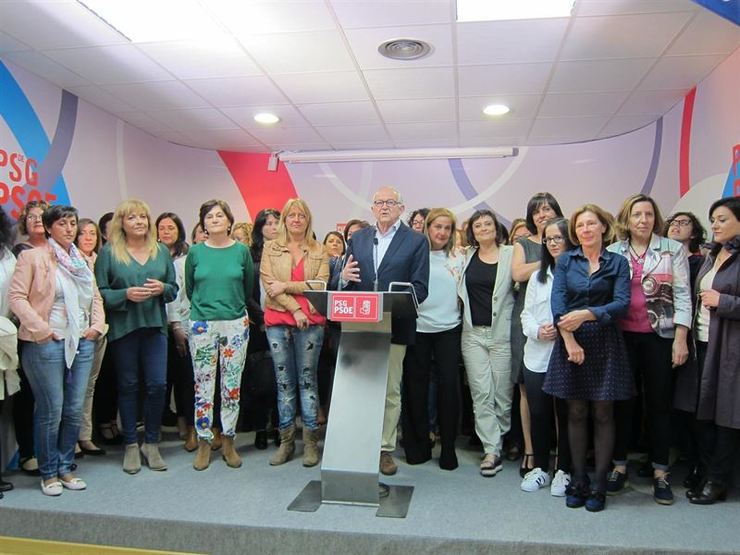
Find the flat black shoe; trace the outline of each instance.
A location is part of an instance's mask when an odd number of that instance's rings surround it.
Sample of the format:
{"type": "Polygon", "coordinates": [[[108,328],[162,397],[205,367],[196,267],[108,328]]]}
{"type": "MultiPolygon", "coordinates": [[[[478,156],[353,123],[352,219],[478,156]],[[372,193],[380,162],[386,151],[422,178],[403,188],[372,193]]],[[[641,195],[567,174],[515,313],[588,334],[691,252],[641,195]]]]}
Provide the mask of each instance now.
{"type": "Polygon", "coordinates": [[[255,433],[255,439],[254,444],[255,448],[259,450],[263,450],[267,449],[268,445],[268,440],[267,433],[264,429],[255,433]]]}
{"type": "Polygon", "coordinates": [[[0,493],[12,490],[14,487],[12,483],[5,481],[0,478],[0,493]]]}
{"type": "Polygon", "coordinates": [[[19,465],[20,470],[26,474],[30,476],[36,477],[41,476],[41,474],[37,464],[36,463],[36,468],[29,469],[24,466],[35,457],[27,457],[20,460],[19,465]]]}
{"type": "Polygon", "coordinates": [[[82,453],[86,455],[93,456],[102,456],[106,454],[105,450],[100,448],[92,449],[88,449],[84,447],[80,446],[82,453]]]}
{"type": "Polygon", "coordinates": [[[724,485],[708,480],[704,485],[699,495],[698,496],[689,498],[689,503],[700,505],[711,505],[718,501],[726,501],[727,487],[724,485]]]}

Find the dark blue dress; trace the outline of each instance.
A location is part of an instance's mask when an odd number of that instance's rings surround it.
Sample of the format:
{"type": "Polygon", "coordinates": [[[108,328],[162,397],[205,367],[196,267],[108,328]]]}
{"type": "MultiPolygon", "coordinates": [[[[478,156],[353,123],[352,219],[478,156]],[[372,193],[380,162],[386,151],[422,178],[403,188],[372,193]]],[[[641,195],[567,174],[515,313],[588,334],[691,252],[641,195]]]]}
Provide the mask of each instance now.
{"type": "Polygon", "coordinates": [[[630,280],[628,263],[624,256],[603,250],[600,256],[600,268],[589,276],[589,264],[580,247],[561,255],[555,268],[551,304],[554,322],[558,322],[562,316],[573,310],[588,309],[595,315],[596,321],[584,322],[574,334],[575,339],[584,350],[584,361],[581,366],[568,361],[568,355],[562,336],[557,340],[551,356],[543,387],[544,391],[559,398],[573,400],[625,400],[633,397],[634,384],[622,335],[616,324],[616,319],[627,311],[630,301],[630,280]]]}

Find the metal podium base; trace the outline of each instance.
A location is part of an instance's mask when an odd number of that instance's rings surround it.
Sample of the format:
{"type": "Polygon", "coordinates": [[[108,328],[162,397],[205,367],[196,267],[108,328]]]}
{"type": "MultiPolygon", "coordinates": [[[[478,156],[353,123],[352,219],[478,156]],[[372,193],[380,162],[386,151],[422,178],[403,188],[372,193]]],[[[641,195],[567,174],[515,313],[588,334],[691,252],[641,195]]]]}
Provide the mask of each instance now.
{"type": "MultiPolygon", "coordinates": [[[[406,518],[414,488],[413,486],[393,486],[379,483],[379,501],[377,505],[376,517],[406,518]]],[[[308,483],[301,492],[288,507],[289,511],[306,512],[315,512],[322,505],[321,490],[321,481],[315,480],[308,483]]],[[[327,502],[327,504],[346,504],[335,502],[327,502]]],[[[353,504],[360,506],[368,506],[361,504],[353,504]]],[[[353,505],[351,502],[345,505],[353,505]]]]}

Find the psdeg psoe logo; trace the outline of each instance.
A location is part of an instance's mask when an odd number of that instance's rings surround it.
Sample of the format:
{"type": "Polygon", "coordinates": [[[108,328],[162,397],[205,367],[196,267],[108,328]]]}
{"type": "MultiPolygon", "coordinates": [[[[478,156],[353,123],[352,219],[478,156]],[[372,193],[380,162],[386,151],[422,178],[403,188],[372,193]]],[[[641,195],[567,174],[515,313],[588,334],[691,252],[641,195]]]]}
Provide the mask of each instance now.
{"type": "Polygon", "coordinates": [[[381,320],[380,298],[380,294],[376,293],[364,293],[333,293],[330,300],[331,304],[329,319],[333,321],[350,322],[377,322],[381,320]]]}

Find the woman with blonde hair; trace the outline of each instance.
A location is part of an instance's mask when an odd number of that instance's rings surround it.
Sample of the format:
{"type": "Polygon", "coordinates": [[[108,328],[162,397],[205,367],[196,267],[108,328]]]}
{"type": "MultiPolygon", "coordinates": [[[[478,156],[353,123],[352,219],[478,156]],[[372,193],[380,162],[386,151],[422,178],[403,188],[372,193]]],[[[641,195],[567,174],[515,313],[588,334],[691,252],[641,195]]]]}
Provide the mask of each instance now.
{"type": "Polygon", "coordinates": [[[248,247],[251,247],[252,235],[253,224],[248,222],[235,222],[232,227],[230,237],[235,240],[243,244],[248,247]]]}
{"type": "MultiPolygon", "coordinates": [[[[657,204],[651,197],[636,193],[625,200],[617,218],[621,240],[607,247],[610,251],[622,255],[628,262],[631,278],[631,297],[629,309],[619,321],[636,383],[642,384],[649,444],[649,459],[653,466],[647,471],[653,475],[653,497],[658,504],[671,505],[674,499],[669,480],[669,465],[672,428],[674,383],[676,370],[688,360],[688,334],[692,321],[692,313],[688,257],[681,243],[662,236],[663,221],[657,204]]],[[[609,477],[608,490],[610,494],[619,493],[628,486],[627,457],[633,426],[634,400],[615,402],[616,439],[614,453],[614,468],[609,477]]]]}
{"type": "Polygon", "coordinates": [[[319,463],[318,440],[319,433],[318,412],[317,365],[323,339],[325,318],[319,314],[302,293],[319,286],[307,282],[314,280],[326,282],[329,277],[328,256],[320,243],[313,238],[311,211],[305,201],[295,198],[288,201],[282,210],[276,239],[267,242],[264,247],[261,265],[261,277],[266,294],[264,317],[266,332],[272,354],[278,389],[277,397],[281,445],[270,461],[271,466],[283,464],[293,457],[295,446],[296,389],[300,393],[303,427],[304,452],[303,466],[314,466],[319,463]]]}
{"type": "Polygon", "coordinates": [[[460,409],[458,372],[460,360],[461,316],[457,296],[457,288],[463,274],[464,256],[455,247],[456,220],[454,214],[446,208],[432,208],[428,213],[422,230],[427,236],[430,248],[429,295],[419,307],[416,325],[416,340],[414,345],[408,347],[403,377],[405,418],[402,419],[406,459],[409,464],[420,464],[430,459],[432,449],[428,408],[429,397],[430,369],[434,358],[438,375],[437,399],[432,399],[437,412],[441,443],[440,469],[453,470],[459,465],[454,448],[460,409]]]}
{"type": "Polygon", "coordinates": [[[167,466],[159,451],[161,419],[165,401],[167,357],[167,318],[165,305],[175,299],[178,290],[173,262],[166,246],[157,242],[157,231],[148,206],[143,201],[132,199],[120,203],[110,224],[108,242],[99,254],[95,266],[95,273],[104,304],[109,325],[108,340],[117,375],[122,433],[126,447],[123,465],[124,472],[132,474],[140,472],[141,462],[136,429],[139,381],[139,372],[143,374],[146,385],[144,404],[145,443],[141,447],[141,453],[151,470],[166,471],[167,466]]]}

